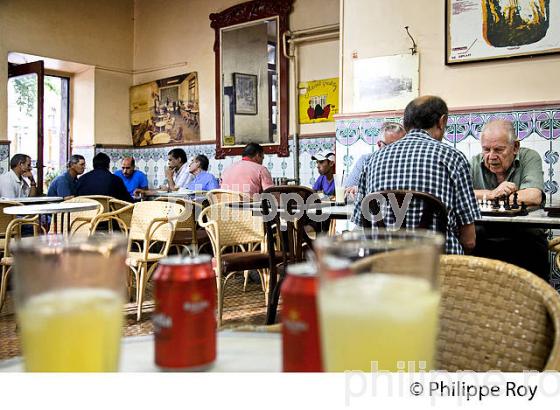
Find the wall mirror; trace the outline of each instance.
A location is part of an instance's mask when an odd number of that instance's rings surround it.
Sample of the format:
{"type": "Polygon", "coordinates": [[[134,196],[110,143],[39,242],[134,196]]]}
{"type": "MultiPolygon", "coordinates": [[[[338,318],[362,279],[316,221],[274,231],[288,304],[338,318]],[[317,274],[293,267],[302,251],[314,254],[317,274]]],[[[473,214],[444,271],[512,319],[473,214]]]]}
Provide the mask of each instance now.
{"type": "Polygon", "coordinates": [[[211,26],[215,30],[216,108],[216,158],[223,158],[227,155],[239,155],[246,144],[250,142],[256,142],[262,145],[266,153],[275,153],[281,156],[288,156],[288,60],[283,56],[282,43],[282,35],[287,29],[288,16],[291,11],[293,0],[255,0],[231,7],[219,13],[210,14],[211,26]]]}

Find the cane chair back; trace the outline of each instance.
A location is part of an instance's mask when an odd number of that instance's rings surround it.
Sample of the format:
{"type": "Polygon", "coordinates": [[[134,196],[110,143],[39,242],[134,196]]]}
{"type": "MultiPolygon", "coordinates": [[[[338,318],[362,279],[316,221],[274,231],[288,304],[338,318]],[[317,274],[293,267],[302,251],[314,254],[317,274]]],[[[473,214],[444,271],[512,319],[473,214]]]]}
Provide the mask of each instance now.
{"type": "Polygon", "coordinates": [[[251,200],[250,195],[241,192],[225,190],[221,189],[215,189],[207,192],[206,196],[210,204],[211,205],[228,202],[247,202],[251,200]]]}

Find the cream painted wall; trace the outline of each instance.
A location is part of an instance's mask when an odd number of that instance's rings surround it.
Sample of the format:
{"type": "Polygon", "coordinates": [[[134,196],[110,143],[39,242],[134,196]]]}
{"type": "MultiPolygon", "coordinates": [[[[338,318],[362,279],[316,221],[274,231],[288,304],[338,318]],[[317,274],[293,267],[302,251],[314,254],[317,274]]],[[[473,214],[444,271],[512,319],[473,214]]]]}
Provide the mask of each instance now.
{"type": "Polygon", "coordinates": [[[436,94],[444,98],[450,107],[481,106],[543,101],[560,99],[560,83],[557,76],[560,71],[560,56],[551,56],[504,61],[506,60],[448,66],[444,64],[445,51],[444,47],[444,2],[431,0],[343,0],[343,24],[344,28],[343,51],[343,113],[352,112],[352,55],[355,51],[359,58],[363,58],[407,53],[411,43],[403,27],[407,25],[416,41],[420,55],[420,94],[436,94]]]}
{"type": "Polygon", "coordinates": [[[129,90],[132,83],[132,75],[114,72],[96,68],[95,73],[95,142],[98,144],[132,144],[131,129],[129,117],[130,113],[129,90]]]}
{"type": "MultiPolygon", "coordinates": [[[[70,2],[66,0],[1,0],[0,6],[0,84],[7,84],[7,52],[19,52],[86,64],[113,68],[128,71],[132,70],[133,36],[133,0],[74,0],[70,2]]],[[[116,74],[110,75],[94,76],[101,81],[95,85],[95,95],[96,117],[93,130],[82,131],[86,134],[93,134],[96,141],[104,141],[105,136],[110,135],[112,143],[131,143],[130,132],[122,132],[128,128],[128,103],[120,107],[121,101],[128,101],[128,87],[131,82],[131,74],[126,78],[116,74]],[[112,86],[111,90],[101,89],[112,86]],[[102,122],[103,116],[109,117],[102,122]],[[101,122],[107,123],[101,127],[101,122]],[[99,130],[94,128],[100,126],[99,130]]],[[[7,114],[6,105],[7,97],[6,86],[1,86],[0,91],[0,139],[6,139],[7,123],[7,114]]]]}
{"type": "Polygon", "coordinates": [[[71,94],[71,107],[72,111],[71,116],[71,130],[72,142],[74,146],[90,146],[95,143],[94,132],[95,106],[95,70],[93,67],[80,73],[75,74],[72,79],[71,94]]]}
{"type": "MultiPolygon", "coordinates": [[[[193,71],[198,71],[200,94],[200,127],[202,140],[215,140],[215,123],[214,54],[213,50],[214,32],[210,26],[209,13],[222,11],[231,6],[242,2],[238,0],[189,0],[135,0],[134,53],[134,70],[150,70],[150,72],[134,75],[133,82],[139,84],[170,76],[193,71]],[[154,10],[167,10],[164,20],[158,21],[154,10]],[[186,61],[184,66],[164,69],[152,70],[158,67],[175,65],[186,61]]],[[[295,0],[294,10],[290,17],[290,29],[295,30],[339,23],[339,0],[295,0]]],[[[302,78],[307,80],[334,77],[338,75],[338,43],[333,41],[319,45],[305,46],[300,61],[302,78]],[[324,76],[315,76],[316,71],[324,72],[324,76]]],[[[304,128],[306,133],[334,132],[334,123],[308,125],[304,128]]]]}

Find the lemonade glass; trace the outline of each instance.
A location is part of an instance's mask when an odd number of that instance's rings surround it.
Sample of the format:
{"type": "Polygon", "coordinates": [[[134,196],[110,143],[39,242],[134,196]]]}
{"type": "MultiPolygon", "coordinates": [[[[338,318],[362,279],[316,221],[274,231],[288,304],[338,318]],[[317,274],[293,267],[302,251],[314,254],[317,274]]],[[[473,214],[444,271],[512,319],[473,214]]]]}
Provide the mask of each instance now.
{"type": "Polygon", "coordinates": [[[320,278],[319,297],[320,326],[325,367],[326,371],[409,371],[432,370],[438,326],[439,287],[438,283],[439,257],[443,249],[444,239],[440,234],[424,231],[396,231],[375,229],[358,232],[348,232],[340,236],[319,238],[315,243],[320,278]]]}
{"type": "Polygon", "coordinates": [[[13,248],[15,260],[14,266],[15,294],[17,316],[26,371],[45,372],[95,372],[118,371],[118,366],[123,319],[123,310],[126,276],[126,238],[116,235],[107,236],[77,237],[47,236],[21,239],[13,248]]]}

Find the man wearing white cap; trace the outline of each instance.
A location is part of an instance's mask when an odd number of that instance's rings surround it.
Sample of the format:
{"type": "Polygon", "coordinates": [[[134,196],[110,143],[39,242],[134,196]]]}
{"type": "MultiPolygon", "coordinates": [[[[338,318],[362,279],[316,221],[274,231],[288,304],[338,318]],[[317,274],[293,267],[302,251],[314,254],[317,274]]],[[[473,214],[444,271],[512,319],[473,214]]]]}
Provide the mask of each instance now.
{"type": "Polygon", "coordinates": [[[312,159],[317,161],[317,168],[320,175],[313,185],[312,189],[317,192],[323,191],[324,195],[330,196],[335,194],[334,170],[335,156],[333,152],[320,152],[311,157],[312,159]]]}

